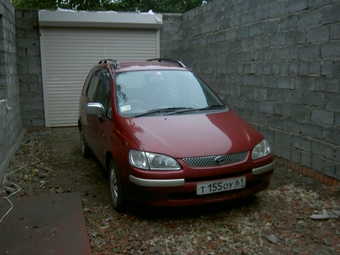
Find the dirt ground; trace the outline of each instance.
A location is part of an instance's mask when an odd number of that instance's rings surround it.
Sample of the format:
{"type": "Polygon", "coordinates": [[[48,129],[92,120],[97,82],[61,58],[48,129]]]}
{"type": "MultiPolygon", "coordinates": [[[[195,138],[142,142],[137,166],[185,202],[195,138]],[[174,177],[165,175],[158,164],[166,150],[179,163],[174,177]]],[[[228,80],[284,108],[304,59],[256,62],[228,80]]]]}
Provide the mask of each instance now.
{"type": "MultiPolygon", "coordinates": [[[[79,192],[81,197],[90,241],[93,254],[340,254],[340,187],[331,187],[282,166],[277,166],[269,188],[253,197],[223,204],[191,208],[161,209],[143,207],[131,204],[124,213],[116,213],[110,204],[108,176],[95,158],[83,159],[80,153],[78,128],[54,128],[27,132],[21,146],[6,173],[6,180],[17,184],[22,189],[15,196],[28,196],[52,193],[79,192]],[[330,216],[323,220],[311,219],[311,215],[320,215],[324,210],[330,216]]],[[[2,191],[0,196],[6,196],[6,192],[2,191]]]]}

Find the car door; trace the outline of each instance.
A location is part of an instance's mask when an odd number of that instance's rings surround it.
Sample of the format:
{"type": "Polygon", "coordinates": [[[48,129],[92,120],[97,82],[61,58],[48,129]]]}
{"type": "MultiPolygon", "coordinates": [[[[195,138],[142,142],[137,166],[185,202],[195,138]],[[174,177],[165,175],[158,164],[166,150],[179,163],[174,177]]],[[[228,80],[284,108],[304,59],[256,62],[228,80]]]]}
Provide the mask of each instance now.
{"type": "Polygon", "coordinates": [[[102,104],[104,108],[104,115],[101,119],[95,116],[88,116],[88,124],[91,134],[91,147],[94,153],[101,163],[104,164],[105,160],[105,154],[107,150],[109,136],[107,134],[110,128],[111,118],[110,120],[111,107],[111,103],[110,94],[111,90],[110,86],[111,76],[109,71],[105,69],[99,69],[95,74],[94,82],[97,82],[92,102],[94,102],[102,104]]]}

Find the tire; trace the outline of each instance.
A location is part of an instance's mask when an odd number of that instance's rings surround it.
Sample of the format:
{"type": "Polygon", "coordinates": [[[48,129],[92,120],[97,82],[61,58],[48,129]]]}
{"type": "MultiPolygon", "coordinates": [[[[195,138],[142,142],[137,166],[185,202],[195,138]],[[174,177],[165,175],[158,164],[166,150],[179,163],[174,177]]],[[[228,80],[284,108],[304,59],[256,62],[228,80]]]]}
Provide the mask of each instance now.
{"type": "Polygon", "coordinates": [[[111,159],[109,166],[109,179],[111,199],[113,207],[116,211],[121,211],[124,209],[125,205],[125,200],[123,190],[119,173],[114,161],[111,159]]]}
{"type": "Polygon", "coordinates": [[[84,158],[89,158],[91,154],[91,151],[89,147],[86,142],[84,135],[81,129],[80,130],[80,147],[81,153],[84,158]]]}

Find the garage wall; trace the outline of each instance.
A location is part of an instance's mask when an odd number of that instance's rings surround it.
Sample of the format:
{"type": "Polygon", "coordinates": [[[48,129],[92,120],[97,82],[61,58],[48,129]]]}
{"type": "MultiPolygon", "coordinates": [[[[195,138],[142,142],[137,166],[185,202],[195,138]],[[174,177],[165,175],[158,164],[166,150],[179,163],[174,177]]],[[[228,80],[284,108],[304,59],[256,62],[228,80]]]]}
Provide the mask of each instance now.
{"type": "Polygon", "coordinates": [[[23,137],[23,131],[21,119],[20,98],[20,94],[17,64],[17,58],[16,35],[15,24],[14,9],[8,0],[0,0],[0,180],[1,180],[15,152],[19,146],[23,137]]]}

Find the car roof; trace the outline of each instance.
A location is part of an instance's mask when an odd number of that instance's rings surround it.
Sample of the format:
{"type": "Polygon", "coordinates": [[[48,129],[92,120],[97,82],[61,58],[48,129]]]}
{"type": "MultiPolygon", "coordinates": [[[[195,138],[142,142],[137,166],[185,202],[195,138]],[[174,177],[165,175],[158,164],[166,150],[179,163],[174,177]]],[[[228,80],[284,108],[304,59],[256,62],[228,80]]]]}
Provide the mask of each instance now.
{"type": "Polygon", "coordinates": [[[159,58],[161,59],[152,59],[145,61],[135,61],[119,62],[115,60],[110,59],[106,60],[102,60],[97,64],[103,66],[104,66],[112,68],[117,72],[133,71],[146,70],[153,70],[157,69],[168,70],[188,70],[185,65],[181,62],[177,60],[167,59],[163,59],[159,58]]]}

